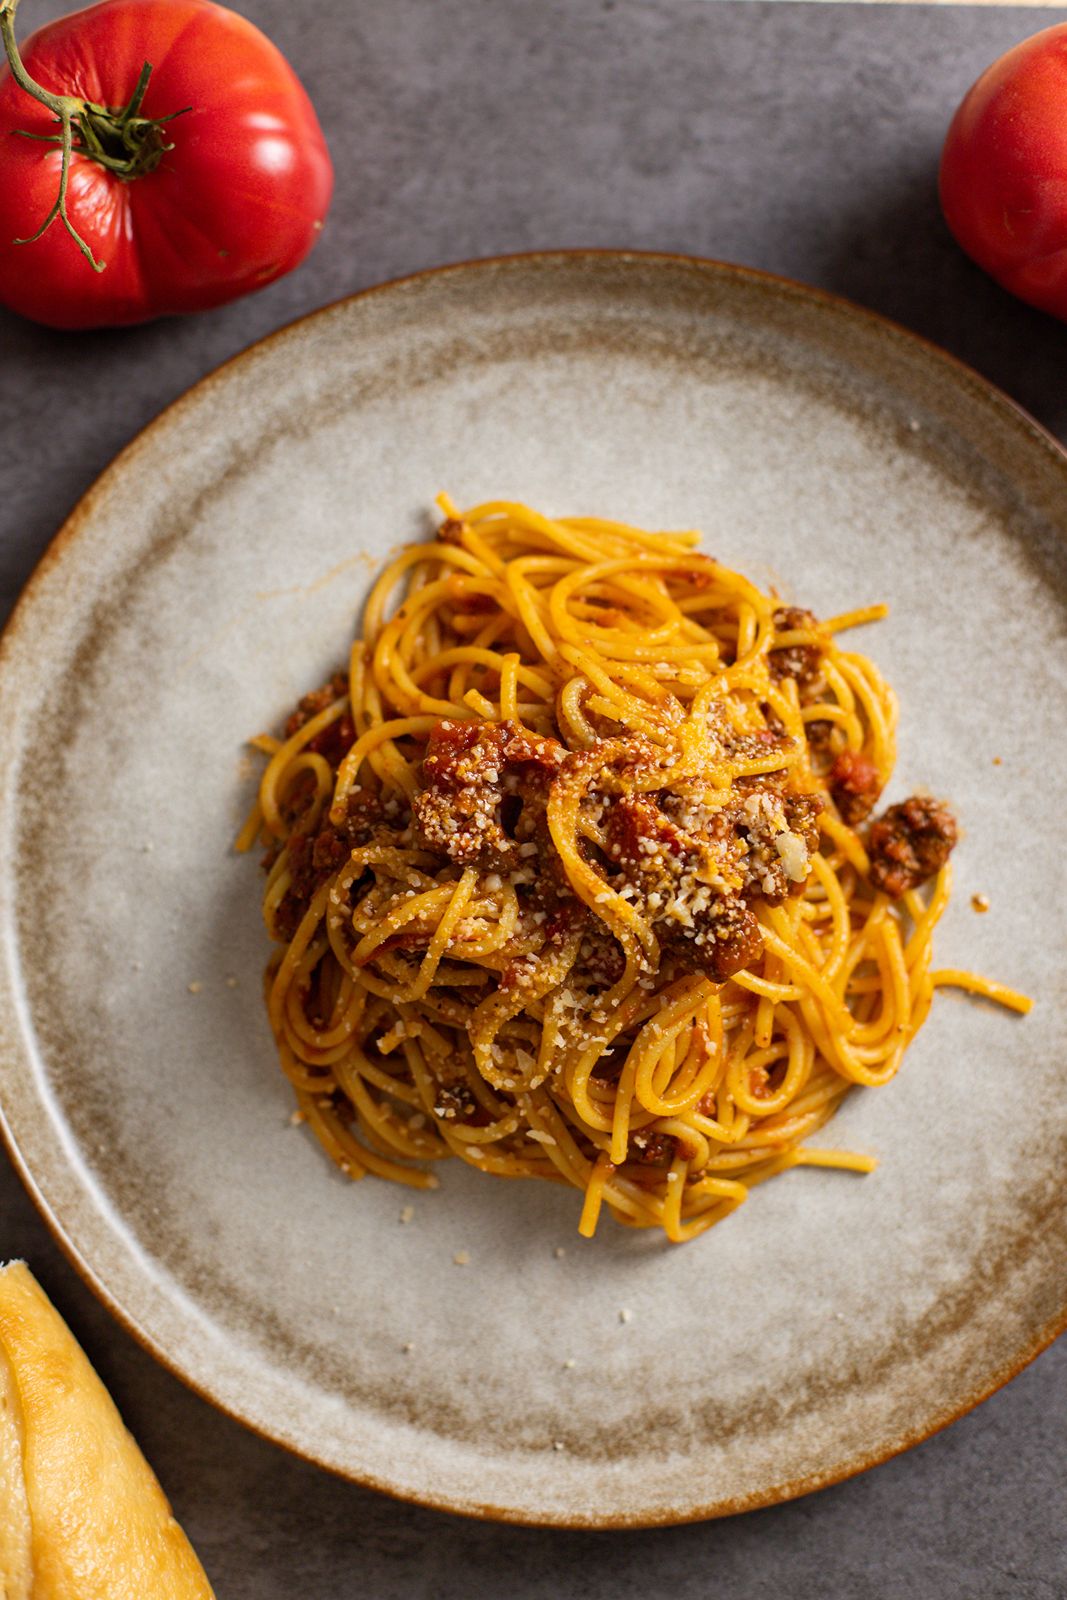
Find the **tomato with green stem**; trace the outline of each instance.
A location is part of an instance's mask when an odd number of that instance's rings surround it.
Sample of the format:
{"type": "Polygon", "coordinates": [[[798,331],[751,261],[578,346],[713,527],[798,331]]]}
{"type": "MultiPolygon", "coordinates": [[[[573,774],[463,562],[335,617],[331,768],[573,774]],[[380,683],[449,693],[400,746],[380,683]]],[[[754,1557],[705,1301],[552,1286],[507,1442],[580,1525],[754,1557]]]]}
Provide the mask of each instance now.
{"type": "Polygon", "coordinates": [[[0,0],[0,35],[9,65],[0,80],[0,304],[58,329],[123,324],[213,307],[265,285],[299,265],[319,236],[329,204],[334,173],[313,105],[280,51],[247,20],[209,0],[106,0],[41,28],[19,49],[13,26],[18,0],[0,0]]]}

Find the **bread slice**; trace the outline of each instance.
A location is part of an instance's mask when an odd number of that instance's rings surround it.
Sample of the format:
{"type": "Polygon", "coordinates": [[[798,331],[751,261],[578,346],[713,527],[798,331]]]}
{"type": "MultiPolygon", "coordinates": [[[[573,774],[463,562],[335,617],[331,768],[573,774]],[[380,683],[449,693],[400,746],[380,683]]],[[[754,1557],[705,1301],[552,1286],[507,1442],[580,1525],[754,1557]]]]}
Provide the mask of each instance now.
{"type": "Polygon", "coordinates": [[[32,1529],[23,1468],[23,1435],[21,1410],[12,1372],[6,1358],[0,1357],[0,1600],[33,1600],[32,1529]]]}
{"type": "Polygon", "coordinates": [[[197,1557],[173,1515],[158,1482],[84,1353],[24,1263],[16,1262],[0,1269],[0,1600],[213,1600],[213,1592],[197,1557]]]}

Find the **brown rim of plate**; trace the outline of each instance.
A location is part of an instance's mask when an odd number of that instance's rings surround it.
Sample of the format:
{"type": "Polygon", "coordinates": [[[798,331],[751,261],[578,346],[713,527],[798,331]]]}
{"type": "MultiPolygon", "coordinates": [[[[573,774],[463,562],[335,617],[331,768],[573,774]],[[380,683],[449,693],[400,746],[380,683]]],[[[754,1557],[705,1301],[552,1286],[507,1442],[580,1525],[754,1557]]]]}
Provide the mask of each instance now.
{"type": "MultiPolygon", "coordinates": [[[[312,320],[339,307],[440,276],[538,264],[557,265],[587,261],[659,263],[725,279],[741,280],[774,296],[799,300],[865,325],[891,340],[917,346],[931,361],[1026,432],[1067,471],[1067,448],[1020,404],[962,360],[891,319],[838,295],[762,269],[677,252],[579,247],[498,255],[449,263],[403,275],[336,299],[260,338],[204,375],[139,430],[83,493],[39,559],[0,633],[0,671],[32,599],[39,579],[63,557],[67,545],[77,537],[101,490],[135,458],[143,440],[192,398],[222,378],[232,367],[312,320]]],[[[183,1371],[127,1313],[75,1247],[23,1161],[0,1104],[0,1133],[5,1149],[30,1198],[70,1265],[129,1335],[184,1386],[260,1438],[343,1479],[371,1488],[404,1503],[505,1524],[591,1531],[675,1526],[720,1518],[775,1505],[846,1481],[924,1442],[978,1406],[1017,1375],[1067,1330],[1067,1304],[1032,1338],[1014,1360],[995,1370],[990,1379],[976,1386],[963,1403],[923,1427],[910,1430],[888,1447],[847,1464],[777,1484],[762,1492],[675,1513],[647,1516],[604,1515],[595,1522],[563,1516],[536,1517],[484,1504],[404,1493],[375,1476],[324,1465],[307,1451],[244,1418],[183,1371]]]]}

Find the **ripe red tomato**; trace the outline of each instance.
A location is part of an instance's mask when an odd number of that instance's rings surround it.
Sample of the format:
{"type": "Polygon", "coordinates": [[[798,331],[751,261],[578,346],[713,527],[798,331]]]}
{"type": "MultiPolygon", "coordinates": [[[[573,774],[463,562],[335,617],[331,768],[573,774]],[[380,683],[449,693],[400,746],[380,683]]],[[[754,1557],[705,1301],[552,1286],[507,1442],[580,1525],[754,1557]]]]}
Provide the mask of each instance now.
{"type": "Polygon", "coordinates": [[[1010,50],[987,70],[967,93],[949,128],[940,166],[940,197],[945,219],[962,248],[1001,285],[1028,302],[1067,320],[1067,23],[1048,28],[1010,50]]]}
{"type": "MultiPolygon", "coordinates": [[[[330,159],[312,104],[279,50],[247,20],[209,0],[107,0],[39,29],[21,50],[26,73],[51,96],[44,106],[6,72],[0,78],[0,304],[60,329],[122,324],[212,307],[265,285],[295,267],[314,245],[328,208],[334,179],[330,159]],[[66,214],[100,270],[96,271],[59,215],[37,239],[25,244],[49,215],[59,191],[63,155],[56,107],[69,95],[75,102],[66,214]],[[139,105],[136,94],[146,61],[152,69],[139,105]]],[[[15,0],[0,0],[0,19],[10,54],[15,0]]]]}

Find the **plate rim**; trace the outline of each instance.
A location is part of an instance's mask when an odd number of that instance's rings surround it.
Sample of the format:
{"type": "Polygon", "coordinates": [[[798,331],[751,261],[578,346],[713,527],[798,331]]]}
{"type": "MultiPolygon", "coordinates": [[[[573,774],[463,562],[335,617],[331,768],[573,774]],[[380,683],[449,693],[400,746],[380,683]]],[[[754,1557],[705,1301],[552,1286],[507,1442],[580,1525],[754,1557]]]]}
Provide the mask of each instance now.
{"type": "MultiPolygon", "coordinates": [[[[63,560],[113,479],[123,474],[149,436],[163,430],[175,415],[227,378],[230,371],[306,325],[349,306],[447,276],[462,277],[500,269],[579,266],[582,262],[688,269],[720,281],[740,281],[760,292],[786,297],[861,325],[918,353],[1026,434],[1067,478],[1067,447],[1020,403],[962,359],[895,320],[832,291],[757,267],[683,252],[620,248],[576,247],[495,254],[448,262],[395,276],[325,303],[265,334],[206,372],[139,428],[86,487],[39,557],[0,630],[0,679],[5,675],[13,645],[29,620],[41,581],[63,560]]],[[[850,1479],[918,1445],[965,1416],[1019,1374],[1067,1329],[1067,1300],[1014,1357],[988,1373],[958,1405],[861,1456],[743,1495],[683,1509],[586,1516],[531,1511],[435,1493],[431,1487],[408,1490],[374,1473],[326,1461],[285,1433],[243,1414],[182,1366],[114,1295],[66,1231],[63,1220],[46,1197],[20,1149],[0,1099],[0,1141],[29,1198],[70,1266],[127,1334],[187,1389],[259,1438],[335,1476],[385,1494],[400,1502],[507,1525],[595,1531],[677,1526],[713,1520],[782,1503],[850,1479]]],[[[23,1039],[22,1019],[14,1020],[13,1033],[23,1039]]]]}

